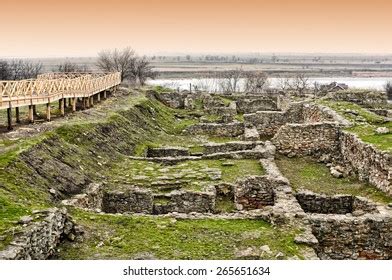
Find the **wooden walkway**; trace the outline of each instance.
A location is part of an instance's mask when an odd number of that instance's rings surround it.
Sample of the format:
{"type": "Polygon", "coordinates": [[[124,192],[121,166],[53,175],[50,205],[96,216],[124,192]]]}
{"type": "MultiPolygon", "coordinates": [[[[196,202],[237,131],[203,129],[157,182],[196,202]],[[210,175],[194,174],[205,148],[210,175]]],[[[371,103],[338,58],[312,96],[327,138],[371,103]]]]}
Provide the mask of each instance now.
{"type": "Polygon", "coordinates": [[[34,122],[34,117],[36,113],[35,105],[46,104],[46,119],[50,121],[50,102],[59,101],[59,108],[63,117],[65,113],[64,108],[68,98],[72,108],[72,112],[76,111],[76,105],[78,101],[82,103],[82,108],[87,108],[93,105],[94,101],[94,97],[99,102],[101,98],[106,98],[107,92],[112,91],[121,83],[121,72],[115,72],[113,73],[49,73],[40,75],[35,79],[15,81],[0,81],[0,109],[7,109],[8,129],[12,130],[12,109],[15,108],[16,122],[20,122],[19,108],[23,106],[28,106],[28,117],[30,122],[34,122]]]}

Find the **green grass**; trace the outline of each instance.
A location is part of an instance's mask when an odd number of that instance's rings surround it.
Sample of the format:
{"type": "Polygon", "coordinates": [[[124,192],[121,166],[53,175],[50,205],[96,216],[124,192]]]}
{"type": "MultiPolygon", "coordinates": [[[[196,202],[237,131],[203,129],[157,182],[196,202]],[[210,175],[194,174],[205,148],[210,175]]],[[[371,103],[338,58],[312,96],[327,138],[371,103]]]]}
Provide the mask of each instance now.
{"type": "MultiPolygon", "coordinates": [[[[50,132],[45,134],[27,139],[18,139],[7,144],[6,151],[0,153],[0,241],[0,250],[4,248],[11,240],[12,233],[12,229],[21,216],[29,214],[32,208],[39,209],[49,206],[49,195],[42,190],[40,181],[34,182],[38,185],[30,185],[29,178],[31,174],[31,170],[27,164],[18,160],[18,156],[23,152],[50,136],[50,132]],[[12,165],[11,169],[7,168],[12,165]]],[[[2,140],[2,142],[8,140],[2,140]]]]}
{"type": "Polygon", "coordinates": [[[283,175],[288,178],[294,190],[297,190],[302,188],[310,190],[317,193],[324,193],[329,195],[342,194],[348,194],[350,195],[366,197],[374,201],[384,203],[388,203],[392,202],[392,198],[383,193],[383,192],[368,184],[351,177],[345,178],[336,178],[331,175],[328,167],[323,164],[315,162],[308,158],[296,158],[278,157],[276,162],[283,175]]]}
{"type": "Polygon", "coordinates": [[[357,126],[350,128],[346,129],[346,130],[355,134],[362,140],[367,143],[369,143],[375,145],[378,149],[392,153],[392,122],[390,121],[382,125],[377,126],[371,125],[357,126]],[[390,132],[391,133],[379,135],[375,133],[375,131],[377,127],[385,127],[389,128],[390,132]]]}
{"type": "Polygon", "coordinates": [[[246,159],[241,160],[223,160],[225,161],[217,160],[206,160],[196,161],[192,163],[199,163],[197,162],[205,163],[208,167],[213,168],[221,169],[222,173],[222,182],[234,182],[238,179],[254,175],[262,175],[266,174],[258,160],[246,159]],[[235,164],[232,166],[222,166],[222,162],[231,162],[235,164]]]}
{"type": "Polygon", "coordinates": [[[165,87],[158,85],[156,86],[155,86],[151,89],[153,90],[157,92],[157,93],[168,92],[173,92],[174,90],[170,88],[165,87]]]}
{"type": "Polygon", "coordinates": [[[226,107],[230,105],[231,102],[233,102],[231,99],[220,96],[216,97],[220,99],[218,100],[221,100],[224,105],[225,107],[226,105],[226,107]]]}
{"type": "Polygon", "coordinates": [[[353,122],[356,122],[356,117],[358,116],[364,119],[367,123],[372,124],[380,124],[384,122],[384,118],[383,117],[378,115],[363,108],[361,106],[354,103],[341,101],[338,102],[334,101],[320,101],[319,103],[323,105],[327,106],[336,111],[344,117],[349,120],[353,122]],[[359,115],[356,116],[351,113],[347,112],[346,110],[354,111],[359,115]]]}
{"type": "Polygon", "coordinates": [[[235,209],[236,211],[235,205],[233,199],[227,196],[218,196],[216,200],[215,208],[218,213],[229,213],[234,211],[235,209]]]}
{"type": "Polygon", "coordinates": [[[191,147],[190,146],[189,150],[191,154],[196,153],[203,153],[205,149],[204,146],[200,145],[196,145],[191,147]]]}
{"type": "Polygon", "coordinates": [[[383,117],[369,111],[356,104],[348,102],[321,101],[320,104],[327,106],[338,112],[341,115],[353,123],[352,127],[344,129],[355,134],[363,141],[374,145],[381,150],[386,151],[392,153],[392,122],[390,121],[386,122],[383,117]],[[374,132],[378,127],[386,127],[390,129],[391,133],[388,134],[378,135],[374,132]],[[357,117],[351,113],[347,112],[347,110],[353,111],[357,113],[357,117]],[[357,122],[358,115],[364,122],[357,122]]]}
{"type": "Polygon", "coordinates": [[[253,175],[264,175],[264,171],[260,163],[256,160],[247,159],[237,160],[229,160],[235,165],[229,166],[225,166],[221,164],[227,161],[217,160],[206,160],[186,161],[173,165],[166,165],[159,163],[142,160],[134,160],[127,158],[123,158],[116,162],[112,163],[110,168],[107,170],[106,175],[113,188],[117,188],[119,184],[136,184],[143,187],[152,187],[151,182],[162,181],[176,183],[180,182],[182,187],[194,190],[203,190],[202,186],[206,186],[212,183],[224,182],[233,183],[238,179],[253,175]],[[206,170],[206,168],[211,171],[221,171],[221,179],[213,179],[206,170]]]}
{"type": "Polygon", "coordinates": [[[131,259],[141,254],[149,254],[158,259],[233,259],[237,248],[246,248],[252,246],[258,248],[263,245],[268,245],[274,253],[264,257],[273,259],[277,252],[283,252],[286,257],[295,255],[302,258],[302,251],[304,247],[294,243],[294,235],[300,231],[293,229],[278,229],[261,220],[176,220],[159,217],[149,217],[102,215],[93,214],[79,210],[73,210],[73,216],[78,224],[82,224],[87,232],[83,243],[69,243],[61,245],[58,258],[63,259],[131,259]],[[257,238],[251,238],[244,236],[244,232],[256,232],[261,232],[257,238]]]}
{"type": "Polygon", "coordinates": [[[244,122],[244,118],[243,114],[238,114],[235,116],[235,120],[242,122],[244,122]]]}

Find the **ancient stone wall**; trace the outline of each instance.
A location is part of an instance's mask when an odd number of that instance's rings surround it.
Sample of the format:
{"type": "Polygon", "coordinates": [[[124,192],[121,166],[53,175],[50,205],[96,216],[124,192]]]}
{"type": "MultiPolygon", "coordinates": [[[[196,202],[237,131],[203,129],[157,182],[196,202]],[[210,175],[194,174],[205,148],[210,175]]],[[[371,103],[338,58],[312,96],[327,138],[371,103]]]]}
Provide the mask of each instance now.
{"type": "Polygon", "coordinates": [[[158,196],[155,197],[154,208],[154,214],[165,214],[170,212],[187,213],[193,212],[206,213],[214,212],[215,208],[216,191],[214,187],[210,187],[205,191],[200,192],[192,191],[180,190],[172,191],[170,194],[158,196]]]}
{"type": "Polygon", "coordinates": [[[186,129],[185,128],[185,133],[196,135],[201,134],[214,136],[225,137],[236,137],[244,134],[244,124],[240,122],[235,122],[231,123],[226,123],[222,124],[212,123],[202,123],[194,125],[191,126],[186,129]]]}
{"type": "Polygon", "coordinates": [[[153,148],[149,147],[147,150],[147,157],[172,157],[187,156],[191,155],[189,153],[189,149],[181,147],[165,147],[153,148]]]}
{"type": "Polygon", "coordinates": [[[217,143],[209,143],[204,145],[203,148],[203,154],[206,155],[217,153],[225,153],[229,152],[246,150],[250,150],[254,149],[257,145],[263,145],[264,143],[260,141],[254,141],[256,142],[248,141],[235,141],[237,142],[217,143]]]}
{"type": "Polygon", "coordinates": [[[275,197],[274,186],[267,176],[252,176],[245,179],[237,181],[234,191],[234,198],[236,206],[239,210],[245,210],[260,209],[266,206],[270,205],[274,205],[275,197]]]}
{"type": "Polygon", "coordinates": [[[377,212],[377,208],[375,204],[364,198],[357,197],[348,195],[338,195],[330,196],[323,194],[318,194],[308,191],[302,191],[295,194],[296,198],[304,211],[309,213],[332,214],[342,214],[353,213],[357,215],[374,212],[375,213],[377,212]]]}
{"type": "Polygon", "coordinates": [[[289,123],[294,123],[298,124],[305,123],[330,122],[335,122],[345,126],[350,124],[349,122],[327,107],[313,104],[301,103],[292,103],[286,111],[261,111],[251,114],[244,114],[244,123],[247,128],[254,127],[256,128],[260,136],[273,136],[278,130],[282,126],[289,123]]]}
{"type": "Polygon", "coordinates": [[[152,97],[158,100],[167,106],[173,108],[177,108],[179,109],[184,108],[184,102],[187,94],[186,93],[172,92],[166,92],[158,93],[154,91],[150,90],[151,91],[148,91],[146,95],[149,97],[152,97]]]}
{"type": "Polygon", "coordinates": [[[385,217],[381,217],[376,214],[370,214],[359,217],[355,217],[343,215],[334,215],[312,214],[309,219],[312,228],[312,232],[318,240],[318,244],[314,247],[320,259],[392,259],[392,220],[391,216],[385,217]]]}
{"type": "Polygon", "coordinates": [[[324,122],[326,123],[293,124],[287,124],[281,127],[275,135],[272,140],[278,151],[283,154],[293,156],[306,156],[306,155],[318,157],[326,154],[331,155],[335,155],[339,149],[339,129],[335,123],[330,123],[324,122]]]}
{"type": "Polygon", "coordinates": [[[270,97],[262,97],[258,96],[254,97],[248,96],[246,96],[242,98],[238,98],[236,102],[237,108],[237,112],[240,113],[254,113],[258,111],[275,111],[280,110],[279,105],[278,96],[270,97]]]}
{"type": "Polygon", "coordinates": [[[327,95],[328,98],[337,101],[345,101],[360,104],[358,105],[372,106],[370,105],[385,104],[387,101],[387,96],[384,92],[374,91],[338,91],[336,92],[332,92],[327,95]]]}
{"type": "Polygon", "coordinates": [[[91,183],[86,189],[84,193],[75,195],[70,199],[64,200],[62,202],[63,205],[73,206],[86,209],[100,209],[102,208],[102,204],[104,189],[104,185],[96,183],[91,183]]]}
{"type": "Polygon", "coordinates": [[[109,213],[124,213],[128,212],[135,213],[153,213],[153,198],[151,190],[141,188],[133,187],[129,187],[125,190],[121,190],[105,191],[103,196],[102,207],[102,211],[109,213]]]}
{"type": "Polygon", "coordinates": [[[59,244],[62,239],[67,238],[73,241],[76,237],[76,235],[74,224],[69,218],[65,209],[52,208],[47,210],[37,211],[32,215],[21,219],[21,222],[25,227],[18,232],[14,234],[14,238],[10,245],[7,246],[6,249],[0,252],[0,260],[29,260],[27,259],[41,260],[46,259],[55,253],[56,246],[59,244]]]}
{"type": "Polygon", "coordinates": [[[355,135],[348,132],[342,131],[340,135],[340,153],[345,166],[357,175],[360,180],[367,181],[381,190],[390,195],[392,195],[392,158],[391,154],[379,150],[373,146],[362,141],[355,135]]]}

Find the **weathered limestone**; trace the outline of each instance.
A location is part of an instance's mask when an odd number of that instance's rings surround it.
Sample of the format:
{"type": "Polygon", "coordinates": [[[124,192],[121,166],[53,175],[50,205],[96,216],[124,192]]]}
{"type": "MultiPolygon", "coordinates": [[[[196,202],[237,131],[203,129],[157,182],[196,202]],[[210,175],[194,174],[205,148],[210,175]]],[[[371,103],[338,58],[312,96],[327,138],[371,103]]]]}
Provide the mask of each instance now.
{"type": "Polygon", "coordinates": [[[370,144],[365,143],[359,139],[355,134],[343,131],[340,134],[339,142],[340,146],[340,151],[339,151],[346,168],[349,169],[358,176],[359,180],[363,181],[367,181],[381,190],[390,195],[392,195],[392,158],[391,154],[379,150],[370,144]]]}
{"type": "Polygon", "coordinates": [[[42,210],[33,212],[33,216],[27,219],[27,217],[20,221],[25,225],[19,232],[15,233],[13,241],[2,251],[0,251],[0,260],[27,260],[25,259],[41,260],[46,259],[55,253],[56,246],[60,243],[62,239],[67,238],[73,241],[79,234],[83,233],[81,229],[75,226],[73,221],[68,216],[65,208],[60,209],[56,208],[46,210],[42,210]]]}
{"type": "Polygon", "coordinates": [[[238,98],[236,99],[237,111],[239,113],[254,113],[258,111],[276,111],[280,110],[279,105],[279,96],[271,96],[267,97],[255,95],[251,96],[247,95],[246,96],[238,98]]]}
{"type": "Polygon", "coordinates": [[[168,194],[162,195],[156,195],[154,198],[154,207],[153,214],[165,214],[170,212],[187,213],[194,212],[205,213],[214,212],[215,208],[216,191],[214,187],[211,186],[202,191],[175,190],[168,194]]]}
{"type": "Polygon", "coordinates": [[[190,156],[189,149],[181,147],[165,147],[153,148],[149,147],[147,151],[147,157],[171,157],[190,156]]]}
{"type": "Polygon", "coordinates": [[[234,198],[237,209],[241,210],[245,210],[260,209],[266,206],[270,205],[274,205],[275,195],[274,190],[274,186],[269,179],[265,176],[252,176],[245,179],[236,182],[236,186],[234,190],[234,198]]]}
{"type": "Polygon", "coordinates": [[[217,153],[225,153],[235,151],[251,150],[255,148],[257,145],[261,145],[265,144],[261,141],[254,142],[250,141],[232,141],[234,142],[218,143],[209,143],[204,145],[203,148],[203,154],[206,155],[217,153]]]}
{"type": "Polygon", "coordinates": [[[142,213],[153,213],[153,198],[151,190],[132,186],[127,186],[122,188],[125,190],[115,190],[105,191],[103,195],[102,206],[102,211],[109,213],[123,213],[127,212],[142,213]]]}
{"type": "Polygon", "coordinates": [[[244,119],[245,127],[250,128],[256,128],[260,136],[273,136],[278,131],[280,127],[286,124],[293,123],[299,124],[304,123],[331,122],[335,122],[343,126],[347,126],[351,124],[335,112],[327,107],[313,104],[299,103],[292,103],[286,111],[261,111],[254,113],[244,115],[244,119]]]}
{"type": "Polygon", "coordinates": [[[291,156],[312,156],[319,157],[323,155],[335,155],[339,149],[339,129],[335,123],[325,122],[323,123],[299,124],[287,124],[282,126],[275,135],[272,140],[280,153],[291,156]]]}
{"type": "Polygon", "coordinates": [[[343,214],[354,213],[358,215],[366,213],[374,213],[378,212],[376,204],[364,198],[347,195],[338,195],[330,196],[317,194],[309,191],[300,191],[295,195],[303,210],[308,213],[333,214],[343,214]]]}
{"type": "Polygon", "coordinates": [[[69,205],[85,209],[102,209],[102,204],[104,192],[104,185],[102,184],[95,183],[91,183],[85,190],[83,194],[78,194],[67,200],[63,200],[62,203],[64,205],[69,205]]]}
{"type": "Polygon", "coordinates": [[[260,136],[256,128],[251,128],[245,127],[244,136],[244,140],[249,141],[256,141],[260,139],[260,136]]]}
{"type": "Polygon", "coordinates": [[[342,91],[332,92],[327,95],[327,98],[337,101],[344,101],[356,103],[360,105],[371,106],[371,105],[384,104],[387,102],[387,94],[383,92],[375,91],[366,91],[362,90],[364,91],[342,91]]]}
{"type": "Polygon", "coordinates": [[[155,98],[167,106],[173,108],[178,108],[176,109],[184,108],[184,102],[186,95],[187,94],[176,92],[166,92],[158,93],[151,90],[147,92],[147,96],[153,97],[155,98]]]}
{"type": "Polygon", "coordinates": [[[382,216],[378,214],[367,214],[360,217],[356,217],[343,215],[334,215],[312,214],[309,218],[313,233],[318,240],[319,244],[314,247],[320,259],[392,259],[392,218],[389,213],[388,216],[382,216]]]}
{"type": "Polygon", "coordinates": [[[230,123],[221,124],[213,123],[202,123],[194,125],[191,126],[186,129],[185,128],[185,133],[187,133],[193,135],[203,134],[206,135],[224,137],[236,137],[244,134],[244,124],[240,122],[234,122],[230,123]]]}

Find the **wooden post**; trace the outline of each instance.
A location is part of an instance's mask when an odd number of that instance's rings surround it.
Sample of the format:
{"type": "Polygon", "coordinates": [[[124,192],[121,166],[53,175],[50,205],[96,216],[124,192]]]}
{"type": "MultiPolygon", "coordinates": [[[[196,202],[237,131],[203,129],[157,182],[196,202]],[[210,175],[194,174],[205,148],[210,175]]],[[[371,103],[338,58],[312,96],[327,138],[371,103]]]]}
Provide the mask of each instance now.
{"type": "Polygon", "coordinates": [[[75,96],[72,100],[72,112],[76,112],[76,107],[77,99],[75,96]]]}
{"type": "Polygon", "coordinates": [[[13,129],[12,126],[12,108],[10,107],[11,108],[7,108],[7,114],[8,128],[7,126],[8,130],[12,130],[13,129]]]}
{"type": "Polygon", "coordinates": [[[107,91],[105,91],[107,90],[103,91],[103,96],[105,100],[107,97],[107,91]]]}
{"type": "Polygon", "coordinates": [[[65,103],[66,100],[63,98],[59,100],[60,104],[60,110],[61,116],[63,116],[64,118],[65,114],[65,105],[66,101],[65,103]]]}
{"type": "Polygon", "coordinates": [[[33,107],[33,115],[34,117],[38,116],[37,113],[36,109],[36,105],[32,105],[33,107]]]}
{"type": "Polygon", "coordinates": [[[190,82],[189,86],[189,90],[191,94],[192,92],[192,84],[190,82]]]}
{"type": "Polygon", "coordinates": [[[100,99],[101,95],[100,91],[97,95],[97,102],[100,103],[101,99],[100,101],[101,97],[100,99]]]}
{"type": "Polygon", "coordinates": [[[70,97],[68,100],[68,106],[71,107],[72,106],[72,102],[70,97]]]}
{"type": "Polygon", "coordinates": [[[49,121],[51,120],[51,110],[50,103],[47,103],[46,106],[46,120],[49,121]]]}
{"type": "Polygon", "coordinates": [[[30,123],[33,123],[34,121],[34,115],[33,111],[34,105],[29,105],[28,114],[28,118],[30,123]]]}
{"type": "Polygon", "coordinates": [[[83,110],[85,110],[86,109],[88,104],[87,103],[87,98],[85,97],[82,98],[83,110]]]}
{"type": "Polygon", "coordinates": [[[19,107],[17,107],[15,108],[16,118],[16,123],[20,123],[20,116],[19,107]]]}
{"type": "Polygon", "coordinates": [[[93,107],[94,107],[94,96],[90,96],[90,106],[93,107]]]}

